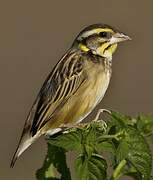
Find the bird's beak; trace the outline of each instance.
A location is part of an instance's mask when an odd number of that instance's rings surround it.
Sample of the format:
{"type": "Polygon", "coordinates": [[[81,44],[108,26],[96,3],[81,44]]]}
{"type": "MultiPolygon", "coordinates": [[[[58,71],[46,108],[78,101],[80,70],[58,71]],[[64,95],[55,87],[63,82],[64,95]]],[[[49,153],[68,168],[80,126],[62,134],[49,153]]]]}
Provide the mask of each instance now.
{"type": "Polygon", "coordinates": [[[130,37],[122,33],[115,33],[110,40],[110,43],[113,44],[124,41],[131,40],[132,40],[130,37]]]}

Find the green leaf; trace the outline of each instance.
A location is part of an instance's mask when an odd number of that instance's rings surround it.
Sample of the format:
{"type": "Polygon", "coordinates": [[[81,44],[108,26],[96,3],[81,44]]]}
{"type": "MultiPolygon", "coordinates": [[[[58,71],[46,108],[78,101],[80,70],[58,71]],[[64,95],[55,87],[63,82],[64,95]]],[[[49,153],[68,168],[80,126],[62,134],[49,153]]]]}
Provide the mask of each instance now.
{"type": "Polygon", "coordinates": [[[124,115],[118,112],[112,111],[111,114],[111,119],[110,126],[112,125],[116,126],[116,130],[118,131],[124,128],[125,128],[130,125],[131,126],[135,127],[135,126],[137,122],[137,121],[136,119],[126,115],[124,115]]]}
{"type": "Polygon", "coordinates": [[[125,127],[129,122],[130,124],[130,117],[122,114],[121,113],[112,111],[111,115],[112,119],[112,122],[115,122],[115,126],[116,124],[118,128],[122,128],[125,127]]]}
{"type": "Polygon", "coordinates": [[[64,133],[58,135],[52,136],[52,137],[48,139],[48,142],[53,145],[56,146],[60,147],[68,151],[69,150],[73,150],[86,153],[89,155],[87,156],[91,156],[92,153],[96,152],[96,148],[97,144],[96,140],[98,136],[103,134],[104,131],[102,127],[102,124],[97,122],[90,122],[92,123],[88,124],[81,128],[73,128],[69,130],[68,130],[64,133]]]}
{"type": "MultiPolygon", "coordinates": [[[[124,174],[124,175],[131,177],[135,180],[142,180],[141,174],[138,172],[129,172],[124,174]]],[[[151,180],[150,178],[149,180],[151,180]]]]}
{"type": "Polygon", "coordinates": [[[101,142],[97,144],[97,148],[98,152],[106,151],[111,153],[114,154],[115,154],[115,150],[116,152],[114,144],[110,141],[111,142],[107,141],[109,142],[105,141],[102,141],[104,142],[101,142]]]}
{"type": "Polygon", "coordinates": [[[80,129],[72,129],[72,131],[67,131],[66,133],[58,135],[59,136],[52,136],[48,141],[50,144],[55,146],[60,147],[66,150],[78,150],[78,152],[81,148],[82,131],[81,129],[80,129]]]}
{"type": "Polygon", "coordinates": [[[137,128],[144,134],[153,134],[153,114],[149,115],[142,115],[138,116],[137,121],[137,128]]]}
{"type": "Polygon", "coordinates": [[[145,180],[149,180],[151,172],[152,164],[152,159],[151,152],[147,143],[143,136],[140,134],[138,130],[130,126],[126,128],[126,133],[124,137],[120,142],[120,143],[117,150],[117,160],[118,164],[122,159],[125,159],[130,162],[130,164],[134,166],[137,171],[142,175],[142,179],[145,180]]]}
{"type": "Polygon", "coordinates": [[[84,151],[81,151],[89,157],[95,152],[96,152],[96,145],[97,133],[100,131],[96,130],[99,128],[99,123],[93,122],[91,122],[90,125],[87,125],[82,133],[82,137],[81,141],[82,149],[84,151]]]}
{"type": "Polygon", "coordinates": [[[105,180],[107,179],[106,172],[107,166],[106,162],[101,156],[97,154],[93,154],[89,159],[88,157],[84,155],[80,155],[76,160],[76,165],[75,163],[76,170],[78,177],[79,180],[105,180]]]}
{"type": "Polygon", "coordinates": [[[125,138],[121,140],[117,149],[117,155],[116,153],[117,158],[117,162],[118,164],[121,160],[126,159],[130,150],[130,145],[126,140],[125,138]]]}
{"type": "Polygon", "coordinates": [[[53,146],[49,144],[48,145],[48,151],[45,160],[41,169],[37,170],[36,175],[37,179],[40,180],[71,180],[70,172],[68,166],[67,168],[66,159],[65,151],[63,149],[53,146]],[[57,176],[57,171],[60,175],[60,178],[58,177],[57,176]]]}

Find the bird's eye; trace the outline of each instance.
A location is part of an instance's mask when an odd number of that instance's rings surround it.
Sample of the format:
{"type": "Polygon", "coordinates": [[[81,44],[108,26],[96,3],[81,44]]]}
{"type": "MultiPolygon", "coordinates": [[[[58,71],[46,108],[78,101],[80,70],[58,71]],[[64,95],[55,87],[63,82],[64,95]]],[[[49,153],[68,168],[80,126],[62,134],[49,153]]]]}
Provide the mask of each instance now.
{"type": "Polygon", "coordinates": [[[100,32],[99,35],[100,37],[105,38],[110,38],[111,34],[108,32],[100,32]]]}

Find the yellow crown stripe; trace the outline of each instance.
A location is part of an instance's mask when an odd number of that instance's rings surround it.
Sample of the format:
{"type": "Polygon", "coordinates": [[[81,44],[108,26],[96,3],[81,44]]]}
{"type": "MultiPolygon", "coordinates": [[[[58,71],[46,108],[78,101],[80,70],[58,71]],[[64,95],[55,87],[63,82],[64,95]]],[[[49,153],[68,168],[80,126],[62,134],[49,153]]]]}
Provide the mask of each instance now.
{"type": "Polygon", "coordinates": [[[81,40],[82,38],[86,38],[94,34],[99,34],[101,32],[109,32],[113,33],[114,31],[112,29],[108,28],[95,28],[97,29],[90,30],[83,33],[78,39],[81,40]]]}
{"type": "Polygon", "coordinates": [[[93,32],[99,34],[97,33],[104,32],[109,32],[113,33],[114,31],[112,29],[108,28],[96,28],[98,29],[94,29],[93,32]]]}

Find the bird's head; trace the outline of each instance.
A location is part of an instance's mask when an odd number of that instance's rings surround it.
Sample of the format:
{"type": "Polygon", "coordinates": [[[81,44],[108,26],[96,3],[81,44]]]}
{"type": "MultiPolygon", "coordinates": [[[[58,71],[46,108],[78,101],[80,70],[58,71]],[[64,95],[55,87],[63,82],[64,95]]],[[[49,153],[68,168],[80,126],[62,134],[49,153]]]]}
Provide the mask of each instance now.
{"type": "Polygon", "coordinates": [[[85,52],[91,51],[93,54],[108,58],[111,58],[117,47],[117,44],[120,42],[128,40],[130,40],[132,39],[128,36],[120,32],[114,28],[108,25],[102,24],[94,24],[96,25],[91,25],[87,27],[83,30],[80,33],[77,37],[74,44],[76,46],[81,50],[85,52]]]}

